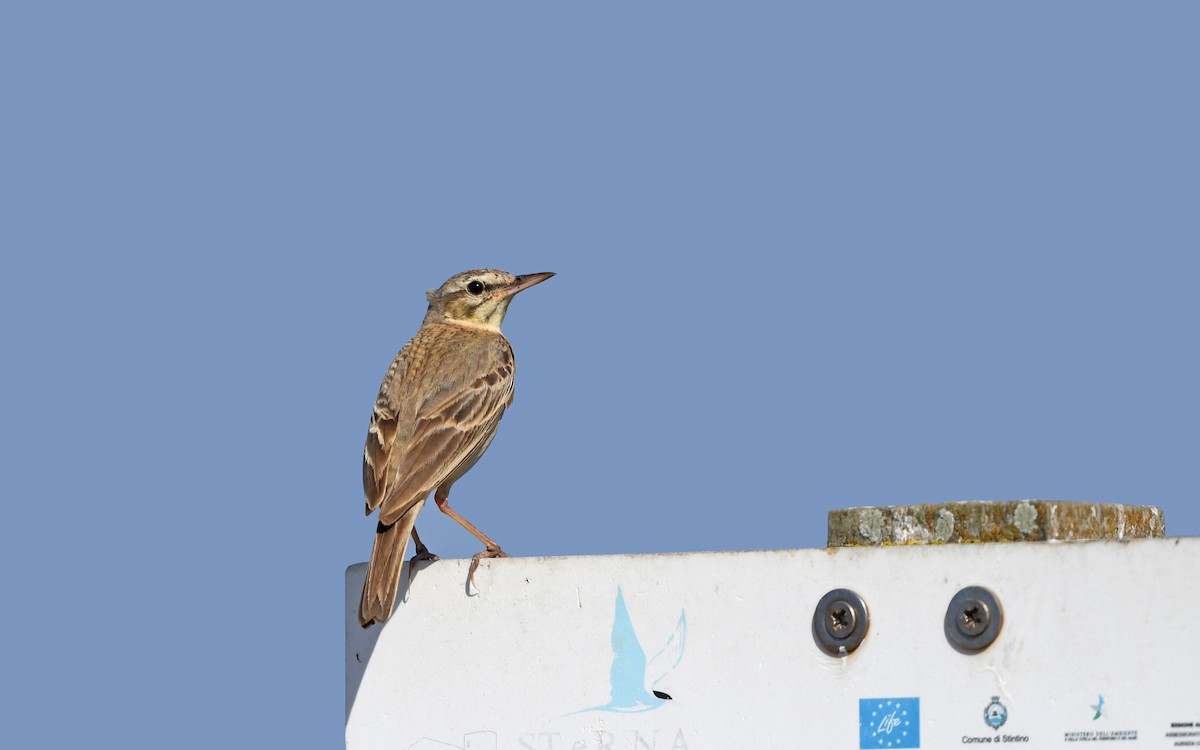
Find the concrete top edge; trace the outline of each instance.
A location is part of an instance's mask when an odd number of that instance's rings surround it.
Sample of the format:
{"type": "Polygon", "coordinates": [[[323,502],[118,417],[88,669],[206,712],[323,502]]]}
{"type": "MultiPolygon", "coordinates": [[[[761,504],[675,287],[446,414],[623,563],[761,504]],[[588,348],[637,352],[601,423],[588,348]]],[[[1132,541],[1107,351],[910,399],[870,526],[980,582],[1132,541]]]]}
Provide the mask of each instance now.
{"type": "Polygon", "coordinates": [[[1066,541],[1091,541],[1160,538],[1165,537],[1165,523],[1163,511],[1156,506],[1076,501],[1011,500],[1007,501],[965,501],[889,506],[869,506],[830,511],[828,525],[828,543],[830,547],[991,542],[1066,541]]]}

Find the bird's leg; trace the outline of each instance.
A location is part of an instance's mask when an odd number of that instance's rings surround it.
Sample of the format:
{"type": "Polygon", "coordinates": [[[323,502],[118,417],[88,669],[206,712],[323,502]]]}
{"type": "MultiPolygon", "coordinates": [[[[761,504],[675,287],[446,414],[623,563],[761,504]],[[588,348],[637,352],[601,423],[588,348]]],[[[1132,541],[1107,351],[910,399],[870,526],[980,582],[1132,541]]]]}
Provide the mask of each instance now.
{"type": "Polygon", "coordinates": [[[410,586],[415,570],[415,563],[423,561],[436,561],[440,559],[437,555],[429,551],[420,539],[414,526],[411,535],[415,545],[415,553],[409,562],[409,582],[410,586]]]}
{"type": "Polygon", "coordinates": [[[437,555],[429,551],[427,547],[421,542],[414,525],[411,535],[415,545],[415,553],[409,561],[409,568],[408,585],[410,586],[415,573],[415,563],[422,561],[436,561],[440,559],[437,555]]]}
{"type": "Polygon", "coordinates": [[[473,575],[478,566],[481,559],[485,558],[508,557],[510,556],[502,551],[499,545],[480,531],[476,527],[455,511],[448,504],[448,492],[444,494],[440,487],[435,493],[435,500],[439,509],[455,520],[485,545],[485,550],[473,556],[468,577],[469,583],[474,587],[473,575]]]}
{"type": "Polygon", "coordinates": [[[423,561],[436,561],[440,559],[436,554],[430,552],[420,539],[414,526],[411,533],[412,538],[415,544],[415,554],[412,559],[412,562],[423,561]]]}

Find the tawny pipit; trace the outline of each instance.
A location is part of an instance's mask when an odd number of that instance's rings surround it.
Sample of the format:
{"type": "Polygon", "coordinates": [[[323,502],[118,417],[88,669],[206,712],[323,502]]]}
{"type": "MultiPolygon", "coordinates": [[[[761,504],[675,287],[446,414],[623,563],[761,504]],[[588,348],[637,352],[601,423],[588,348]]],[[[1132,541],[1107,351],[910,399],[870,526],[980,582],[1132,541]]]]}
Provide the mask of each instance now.
{"type": "Polygon", "coordinates": [[[364,455],[363,476],[367,515],[379,507],[380,515],[360,605],[359,619],[363,627],[388,619],[397,594],[401,565],[410,533],[416,545],[416,559],[434,559],[418,538],[413,523],[432,490],[439,509],[460,523],[487,547],[471,560],[470,580],[481,558],[505,556],[498,545],[447,505],[450,489],[479,459],[493,439],[504,410],[513,402],[514,352],[499,328],[514,294],[554,276],[553,272],[516,276],[492,268],[461,272],[427,294],[430,306],[418,332],[394,359],[383,380],[372,414],[364,455]]]}

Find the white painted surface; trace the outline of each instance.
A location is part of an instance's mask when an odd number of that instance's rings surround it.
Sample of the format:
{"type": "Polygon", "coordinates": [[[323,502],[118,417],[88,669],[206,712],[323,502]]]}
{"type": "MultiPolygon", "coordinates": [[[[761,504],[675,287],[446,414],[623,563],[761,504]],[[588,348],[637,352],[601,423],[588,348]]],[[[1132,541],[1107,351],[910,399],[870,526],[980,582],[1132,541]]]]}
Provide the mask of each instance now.
{"type": "MultiPolygon", "coordinates": [[[[1002,744],[1014,747],[1168,748],[1200,738],[1200,537],[1127,542],[990,544],[566,558],[519,558],[485,561],[477,573],[478,595],[465,595],[467,560],[445,560],[419,566],[412,588],[385,626],[363,630],[355,621],[364,565],[347,570],[347,747],[352,749],[564,750],[790,748],[860,748],[860,699],[919,698],[919,747],[942,748],[1002,744]],[[599,709],[614,699],[612,639],[619,586],[655,687],[673,697],[637,714],[599,709]],[[1004,606],[1004,627],[996,643],[984,653],[968,657],[950,649],[942,630],[946,607],[957,590],[973,583],[992,589],[1004,606]],[[865,644],[845,660],[818,651],[811,634],[812,609],[823,594],[834,587],[852,588],[865,598],[872,622],[865,644]],[[988,727],[983,714],[995,695],[1009,712],[1000,729],[988,727]],[[1102,693],[1105,705],[1098,719],[1093,708],[1102,693]]],[[[902,722],[890,733],[871,734],[905,748],[902,722]]],[[[622,665],[627,668],[638,647],[626,644],[622,665]]]]}

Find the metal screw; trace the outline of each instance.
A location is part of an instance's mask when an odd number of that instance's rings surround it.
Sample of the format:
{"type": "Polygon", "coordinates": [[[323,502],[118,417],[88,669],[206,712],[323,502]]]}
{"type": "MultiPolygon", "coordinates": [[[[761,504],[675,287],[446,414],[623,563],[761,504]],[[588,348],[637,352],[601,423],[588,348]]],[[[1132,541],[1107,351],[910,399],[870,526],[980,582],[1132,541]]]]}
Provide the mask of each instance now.
{"type": "Polygon", "coordinates": [[[834,602],[829,606],[825,622],[826,631],[836,639],[845,639],[851,635],[858,619],[851,605],[842,599],[834,602]]]}
{"type": "Polygon", "coordinates": [[[959,607],[956,623],[959,631],[964,635],[971,637],[976,637],[985,631],[990,621],[990,611],[986,603],[976,598],[971,598],[964,601],[959,607]]]}
{"type": "Polygon", "coordinates": [[[814,612],[812,623],[813,636],[817,644],[824,652],[836,656],[843,656],[855,650],[862,642],[866,635],[869,625],[869,617],[865,603],[859,595],[847,589],[836,589],[825,594],[819,602],[814,612]]]}
{"type": "Polygon", "coordinates": [[[952,599],[946,613],[944,628],[947,639],[954,648],[962,653],[973,654],[984,650],[994,642],[1001,629],[1003,621],[1003,613],[998,599],[988,590],[979,586],[970,586],[959,591],[952,599]]]}

